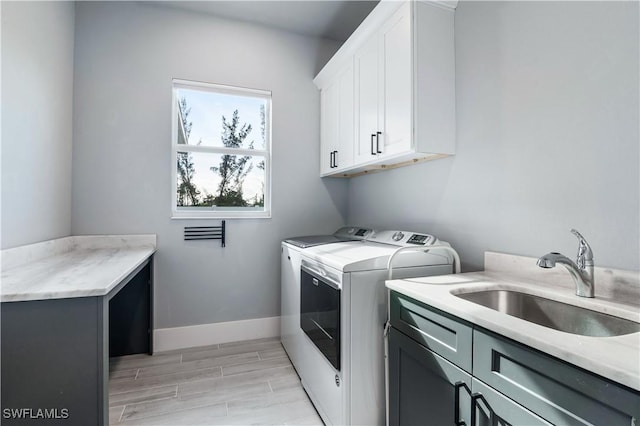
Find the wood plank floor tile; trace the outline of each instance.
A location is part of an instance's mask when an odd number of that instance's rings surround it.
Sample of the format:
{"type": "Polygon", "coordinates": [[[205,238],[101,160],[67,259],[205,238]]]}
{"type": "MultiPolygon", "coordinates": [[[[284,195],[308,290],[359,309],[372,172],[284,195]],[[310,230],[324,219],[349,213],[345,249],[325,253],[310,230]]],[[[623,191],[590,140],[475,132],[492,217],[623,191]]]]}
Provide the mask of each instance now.
{"type": "Polygon", "coordinates": [[[236,345],[228,347],[222,347],[218,349],[214,349],[184,353],[182,360],[184,362],[201,359],[204,359],[212,357],[226,356],[245,353],[256,352],[265,350],[274,349],[281,346],[279,342],[270,341],[241,345],[236,345]]]}
{"type": "Polygon", "coordinates": [[[170,385],[168,386],[164,386],[148,388],[144,388],[132,391],[117,393],[110,393],[109,396],[110,405],[116,406],[155,400],[176,397],[178,385],[170,385]]]}
{"type": "Polygon", "coordinates": [[[266,343],[273,343],[280,344],[280,339],[276,337],[271,337],[269,338],[255,339],[253,340],[239,341],[224,343],[219,344],[220,348],[252,345],[266,343]]]}
{"type": "Polygon", "coordinates": [[[110,358],[110,371],[123,370],[148,367],[157,365],[161,365],[175,363],[180,363],[182,360],[182,354],[158,354],[156,355],[133,355],[115,358],[110,358]]]}
{"type": "Polygon", "coordinates": [[[281,391],[265,393],[254,397],[230,401],[228,403],[229,416],[242,416],[253,413],[257,410],[281,405],[293,402],[307,400],[306,394],[297,389],[289,389],[281,391]]]}
{"type": "Polygon", "coordinates": [[[185,371],[155,376],[147,377],[134,380],[118,379],[109,382],[109,393],[115,393],[124,392],[137,389],[156,387],[165,385],[185,383],[194,380],[201,380],[211,378],[221,377],[221,368],[218,367],[195,370],[185,371]]]}
{"type": "Polygon", "coordinates": [[[110,370],[109,374],[109,378],[110,380],[115,379],[122,379],[124,378],[133,379],[135,378],[137,374],[139,369],[138,368],[134,368],[132,369],[126,369],[120,370],[116,369],[114,370],[110,370]]]}
{"type": "Polygon", "coordinates": [[[109,407],[109,424],[115,424],[121,421],[121,416],[125,408],[125,406],[124,405],[121,405],[117,406],[109,407]]]}
{"type": "Polygon", "coordinates": [[[168,364],[143,368],[139,369],[138,378],[142,378],[186,371],[197,370],[207,368],[229,366],[251,362],[259,361],[259,355],[255,352],[251,352],[234,355],[209,358],[183,362],[179,364],[168,364]]]}
{"type": "Polygon", "coordinates": [[[310,424],[323,425],[323,424],[312,405],[308,400],[294,400],[296,401],[284,402],[280,404],[256,408],[243,414],[230,415],[225,418],[219,418],[216,424],[237,425],[272,425],[297,424],[298,420],[311,417],[316,416],[318,422],[310,424]]]}
{"type": "Polygon", "coordinates": [[[178,349],[158,352],[156,354],[168,355],[175,354],[183,354],[191,352],[197,352],[201,351],[218,349],[220,345],[216,344],[212,344],[214,345],[198,346],[178,349]]]}
{"type": "Polygon", "coordinates": [[[211,389],[223,389],[229,387],[233,387],[253,383],[267,382],[271,379],[286,376],[296,373],[291,365],[282,367],[272,368],[261,371],[256,371],[223,377],[196,381],[179,384],[178,389],[178,394],[199,393],[205,392],[211,389]]]}
{"type": "Polygon", "coordinates": [[[159,415],[169,413],[176,411],[214,405],[234,400],[254,397],[267,394],[271,392],[268,383],[258,383],[247,385],[227,388],[219,390],[196,394],[192,394],[178,395],[178,397],[166,400],[127,405],[122,417],[123,421],[159,415]]]}
{"type": "Polygon", "coordinates": [[[260,351],[258,353],[260,359],[267,359],[274,358],[287,357],[287,355],[285,351],[282,347],[277,347],[277,348],[260,351]]]}
{"type": "Polygon", "coordinates": [[[281,390],[291,389],[294,388],[298,389],[302,389],[302,385],[300,379],[295,372],[292,374],[280,377],[273,378],[269,380],[269,384],[271,388],[274,392],[281,390]]]}
{"type": "Polygon", "coordinates": [[[254,371],[261,371],[272,368],[279,367],[287,366],[291,365],[291,364],[288,358],[274,358],[270,359],[252,362],[222,367],[222,375],[227,376],[254,371]]]}
{"type": "Polygon", "coordinates": [[[141,418],[123,422],[117,424],[124,425],[133,425],[140,426],[144,425],[163,426],[199,426],[197,425],[208,426],[218,424],[225,424],[227,410],[226,403],[223,403],[214,405],[183,410],[156,416],[141,418]]]}

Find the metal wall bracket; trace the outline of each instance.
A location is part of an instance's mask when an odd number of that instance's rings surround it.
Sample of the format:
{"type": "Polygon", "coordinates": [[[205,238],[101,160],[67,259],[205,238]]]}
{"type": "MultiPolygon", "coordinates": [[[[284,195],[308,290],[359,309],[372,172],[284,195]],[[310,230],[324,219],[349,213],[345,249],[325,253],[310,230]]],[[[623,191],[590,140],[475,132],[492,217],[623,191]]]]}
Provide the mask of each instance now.
{"type": "Polygon", "coordinates": [[[223,219],[220,226],[192,227],[184,227],[184,241],[193,240],[221,240],[221,247],[225,247],[226,243],[225,239],[226,229],[226,223],[223,219]]]}

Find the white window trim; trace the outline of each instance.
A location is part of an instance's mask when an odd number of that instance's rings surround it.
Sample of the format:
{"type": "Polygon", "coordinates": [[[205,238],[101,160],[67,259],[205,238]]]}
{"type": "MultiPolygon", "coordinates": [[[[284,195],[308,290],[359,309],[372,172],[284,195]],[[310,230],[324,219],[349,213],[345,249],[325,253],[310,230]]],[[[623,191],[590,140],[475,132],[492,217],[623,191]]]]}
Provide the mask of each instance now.
{"type": "Polygon", "coordinates": [[[249,218],[254,219],[271,218],[271,141],[272,137],[271,126],[271,99],[272,91],[244,88],[178,79],[172,79],[172,100],[171,165],[172,192],[171,197],[171,219],[220,219],[249,218]],[[201,146],[184,144],[180,146],[177,142],[178,130],[177,89],[193,89],[237,95],[245,95],[265,99],[267,105],[265,109],[265,133],[267,137],[264,150],[201,146]],[[244,210],[236,210],[232,207],[217,207],[213,208],[201,207],[178,208],[177,203],[177,153],[184,152],[205,152],[219,154],[232,153],[238,155],[262,156],[265,160],[265,180],[264,205],[263,209],[251,211],[249,207],[244,210]]]}

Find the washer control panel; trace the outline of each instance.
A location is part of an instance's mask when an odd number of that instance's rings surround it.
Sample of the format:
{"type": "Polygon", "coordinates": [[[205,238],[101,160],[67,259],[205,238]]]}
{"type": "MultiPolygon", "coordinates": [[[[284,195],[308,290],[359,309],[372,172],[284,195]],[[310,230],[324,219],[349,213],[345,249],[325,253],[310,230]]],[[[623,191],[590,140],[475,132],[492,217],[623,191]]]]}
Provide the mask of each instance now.
{"type": "Polygon", "coordinates": [[[337,230],[333,235],[339,238],[352,239],[362,240],[365,239],[375,232],[369,228],[353,227],[344,227],[337,230]]]}
{"type": "Polygon", "coordinates": [[[385,230],[383,231],[375,232],[366,240],[371,241],[398,246],[425,246],[434,244],[437,240],[433,235],[418,233],[407,231],[385,230]]]}

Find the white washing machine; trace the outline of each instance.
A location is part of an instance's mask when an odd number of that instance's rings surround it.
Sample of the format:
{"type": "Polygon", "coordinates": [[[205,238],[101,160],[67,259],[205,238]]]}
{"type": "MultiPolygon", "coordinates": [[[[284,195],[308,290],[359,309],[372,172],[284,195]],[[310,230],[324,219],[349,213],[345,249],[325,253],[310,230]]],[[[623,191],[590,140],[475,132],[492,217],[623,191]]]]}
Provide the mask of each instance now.
{"type": "MultiPolygon", "coordinates": [[[[400,247],[426,247],[434,244],[449,245],[428,234],[400,231],[380,231],[360,241],[339,242],[302,249],[293,256],[300,259],[300,268],[288,279],[290,283],[298,282],[298,289],[293,292],[299,303],[299,317],[298,330],[293,330],[293,321],[289,321],[282,336],[296,335],[296,344],[287,349],[304,387],[325,423],[333,425],[381,425],[385,423],[384,358],[383,334],[387,310],[387,294],[384,284],[387,274],[387,260],[400,247]]],[[[434,249],[427,253],[423,251],[409,251],[398,254],[394,261],[394,278],[405,278],[453,273],[454,258],[447,251],[434,249]]],[[[287,311],[282,314],[295,316],[296,312],[287,311]]]]}
{"type": "Polygon", "coordinates": [[[301,252],[309,248],[327,244],[350,241],[358,241],[368,238],[374,233],[373,229],[362,227],[345,227],[338,229],[333,235],[319,235],[296,237],[284,240],[281,247],[281,342],[296,370],[301,362],[300,358],[301,348],[304,343],[304,336],[300,326],[300,286],[301,252]]]}

